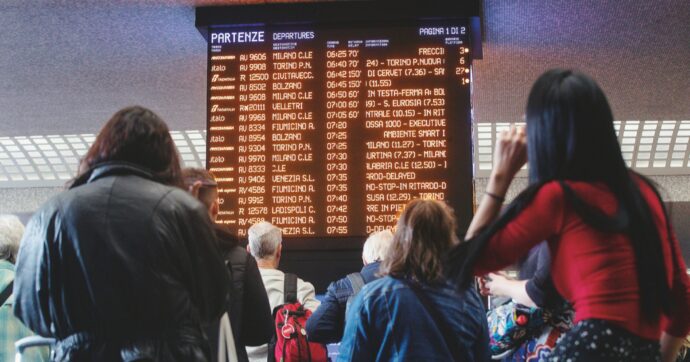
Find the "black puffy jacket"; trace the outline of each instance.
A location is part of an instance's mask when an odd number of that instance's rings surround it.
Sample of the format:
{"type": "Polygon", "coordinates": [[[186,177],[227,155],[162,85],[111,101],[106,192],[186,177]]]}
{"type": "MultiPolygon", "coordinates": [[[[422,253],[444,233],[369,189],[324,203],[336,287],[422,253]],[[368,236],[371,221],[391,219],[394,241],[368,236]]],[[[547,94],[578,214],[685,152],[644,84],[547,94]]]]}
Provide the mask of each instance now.
{"type": "Polygon", "coordinates": [[[268,343],[274,334],[274,322],[267,294],[255,259],[243,248],[237,245],[237,240],[226,227],[216,225],[216,235],[220,243],[221,249],[232,276],[231,298],[228,310],[237,348],[237,355],[240,362],[249,360],[244,346],[258,346],[268,343]]]}
{"type": "MultiPolygon", "coordinates": [[[[267,294],[255,259],[243,248],[239,246],[239,240],[225,225],[216,224],[215,229],[221,252],[224,257],[232,282],[230,288],[230,297],[227,305],[227,309],[233,334],[238,362],[249,362],[245,346],[258,346],[268,343],[275,334],[273,320],[267,294]]],[[[213,351],[218,350],[219,336],[219,324],[215,323],[205,328],[213,351]]],[[[212,361],[218,362],[218,355],[212,354],[212,361]]]]}
{"type": "Polygon", "coordinates": [[[229,282],[224,263],[218,251],[212,226],[205,207],[197,200],[182,190],[155,182],[149,172],[133,165],[120,163],[108,163],[95,168],[89,176],[76,181],[70,190],[61,193],[44,204],[28,223],[21,245],[16,268],[14,313],[31,329],[41,335],[57,338],[56,361],[128,361],[133,360],[176,361],[206,361],[210,353],[201,325],[219,318],[224,309],[229,282]]]}

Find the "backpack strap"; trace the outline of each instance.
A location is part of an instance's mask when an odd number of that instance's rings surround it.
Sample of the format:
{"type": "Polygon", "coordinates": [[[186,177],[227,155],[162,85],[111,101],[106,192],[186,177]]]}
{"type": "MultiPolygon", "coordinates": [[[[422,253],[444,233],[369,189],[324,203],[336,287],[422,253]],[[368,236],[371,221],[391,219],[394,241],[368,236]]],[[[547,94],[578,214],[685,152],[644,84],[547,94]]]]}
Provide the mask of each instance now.
{"type": "Polygon", "coordinates": [[[356,272],[358,273],[352,273],[347,275],[347,278],[351,285],[353,293],[347,297],[345,308],[345,316],[349,315],[350,306],[354,300],[356,296],[363,287],[365,283],[361,274],[362,273],[356,272]]]}
{"type": "Polygon", "coordinates": [[[352,273],[347,275],[347,278],[349,281],[353,290],[353,295],[355,295],[362,289],[365,284],[364,280],[361,274],[362,273],[357,272],[356,273],[352,273]]]}
{"type": "Polygon", "coordinates": [[[0,294],[0,306],[4,305],[5,303],[9,298],[12,294],[13,290],[13,279],[2,291],[0,294]]]}
{"type": "Polygon", "coordinates": [[[451,340],[452,336],[458,335],[453,330],[446,322],[444,318],[434,305],[426,294],[416,282],[404,278],[399,279],[410,288],[423,306],[425,310],[429,313],[444,339],[445,343],[451,354],[454,361],[461,361],[462,352],[459,345],[456,341],[451,340]]]}
{"type": "Polygon", "coordinates": [[[297,275],[290,273],[284,273],[284,303],[289,304],[294,303],[298,301],[297,296],[297,275]]]}

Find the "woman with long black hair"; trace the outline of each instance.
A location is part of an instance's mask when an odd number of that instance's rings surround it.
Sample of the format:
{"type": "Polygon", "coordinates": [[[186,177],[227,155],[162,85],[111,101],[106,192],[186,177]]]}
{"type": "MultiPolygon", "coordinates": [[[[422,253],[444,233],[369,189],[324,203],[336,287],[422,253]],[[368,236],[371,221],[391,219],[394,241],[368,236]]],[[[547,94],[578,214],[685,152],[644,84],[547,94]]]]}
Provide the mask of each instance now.
{"type": "Polygon", "coordinates": [[[556,347],[550,359],[556,361],[672,361],[690,327],[690,284],[680,250],[659,194],[650,181],[629,169],[624,162],[613,125],[613,117],[605,95],[595,82],[585,75],[567,70],[549,70],[537,80],[529,95],[526,113],[526,132],[519,128],[502,133],[496,147],[493,170],[483,199],[466,234],[468,241],[454,251],[450,257],[453,274],[464,284],[470,283],[474,275],[482,275],[509,265],[527,253],[529,248],[547,239],[552,257],[552,279],[560,294],[573,303],[576,313],[575,326],[556,347]],[[512,179],[528,158],[530,185],[498,216],[501,204],[512,179]]]}

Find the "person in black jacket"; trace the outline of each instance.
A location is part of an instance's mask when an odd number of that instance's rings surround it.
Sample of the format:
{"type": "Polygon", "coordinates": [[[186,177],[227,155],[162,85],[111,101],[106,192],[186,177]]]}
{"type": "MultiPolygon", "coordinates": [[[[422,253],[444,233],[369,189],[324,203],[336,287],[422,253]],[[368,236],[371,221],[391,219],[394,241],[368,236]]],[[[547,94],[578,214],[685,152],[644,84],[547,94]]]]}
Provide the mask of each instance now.
{"type": "MultiPolygon", "coordinates": [[[[310,341],[324,344],[341,342],[345,323],[345,316],[348,300],[356,294],[351,280],[352,276],[335,281],[329,285],[324,299],[317,309],[307,321],[306,327],[307,335],[310,341]]],[[[370,234],[363,247],[362,259],[364,265],[359,274],[361,284],[368,283],[379,278],[378,272],[380,264],[384,259],[393,240],[393,234],[389,229],[370,234]]],[[[354,278],[358,278],[355,274],[354,278]]]]}
{"type": "Polygon", "coordinates": [[[57,338],[53,361],[208,361],[211,352],[201,326],[220,317],[226,303],[229,279],[217,246],[212,226],[204,205],[183,190],[178,156],[167,126],[156,114],[142,107],[131,107],[120,110],[108,121],[83,159],[78,176],[69,189],[48,201],[36,212],[27,225],[18,256],[14,289],[15,299],[14,314],[39,335],[57,338]]]}
{"type": "MultiPolygon", "coordinates": [[[[267,295],[256,261],[240,244],[238,239],[225,225],[215,223],[214,227],[221,252],[228,268],[232,280],[230,297],[228,301],[227,309],[233,334],[238,361],[248,361],[245,346],[259,346],[269,342],[274,332],[273,320],[267,295]]],[[[184,181],[190,192],[194,195],[206,206],[211,219],[215,220],[219,212],[217,184],[214,175],[205,169],[193,168],[184,168],[183,174],[184,181]]],[[[214,323],[206,329],[214,352],[218,345],[218,324],[214,323]]]]}

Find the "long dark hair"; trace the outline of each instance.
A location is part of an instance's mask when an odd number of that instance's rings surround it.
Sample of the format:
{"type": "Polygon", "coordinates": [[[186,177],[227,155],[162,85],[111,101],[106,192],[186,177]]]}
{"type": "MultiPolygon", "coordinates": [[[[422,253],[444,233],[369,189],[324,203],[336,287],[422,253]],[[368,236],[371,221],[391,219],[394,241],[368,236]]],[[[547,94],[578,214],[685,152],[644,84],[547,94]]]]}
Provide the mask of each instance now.
{"type": "Polygon", "coordinates": [[[427,284],[437,283],[445,280],[443,266],[444,258],[450,248],[458,243],[455,219],[452,209],[445,204],[438,201],[416,199],[407,204],[398,221],[392,244],[380,267],[381,274],[402,278],[410,278],[416,281],[427,284]]]}
{"type": "Polygon", "coordinates": [[[103,163],[116,161],[134,164],[145,168],[152,173],[156,181],[170,185],[182,187],[182,182],[180,162],[178,154],[166,124],[160,117],[150,110],[140,106],[132,106],[116,112],[100,131],[94,142],[82,160],[80,166],[80,174],[77,179],[88,173],[96,166],[103,163]]]}
{"type": "Polygon", "coordinates": [[[476,260],[491,237],[517,216],[535,197],[542,185],[551,181],[559,181],[564,191],[565,198],[586,224],[598,230],[614,233],[624,233],[629,237],[634,253],[642,308],[645,317],[651,320],[658,315],[659,310],[669,311],[669,291],[662,249],[662,237],[655,224],[651,210],[641,192],[635,179],[641,179],[653,190],[663,209],[663,204],[654,185],[649,180],[629,170],[623,159],[613,124],[613,116],[608,102],[602,90],[592,79],[582,74],[568,70],[555,69],[546,72],[536,81],[529,95],[526,112],[530,186],[517,197],[497,220],[476,237],[453,251],[450,257],[452,268],[451,272],[465,286],[472,278],[472,269],[476,260]],[[609,216],[578,197],[563,180],[570,180],[605,183],[618,201],[618,210],[614,216],[609,216]]]}

